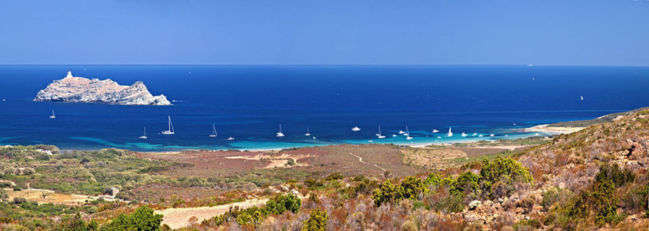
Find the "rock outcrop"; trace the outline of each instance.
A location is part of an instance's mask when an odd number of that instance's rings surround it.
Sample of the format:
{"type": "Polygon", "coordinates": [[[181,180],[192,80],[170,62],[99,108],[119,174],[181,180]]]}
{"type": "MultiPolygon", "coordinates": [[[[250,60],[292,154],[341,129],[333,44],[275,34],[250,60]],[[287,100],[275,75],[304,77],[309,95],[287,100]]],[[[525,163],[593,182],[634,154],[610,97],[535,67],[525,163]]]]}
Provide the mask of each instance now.
{"type": "Polygon", "coordinates": [[[60,80],[56,80],[44,89],[39,91],[34,101],[56,101],[80,103],[101,103],[123,105],[172,105],[164,95],[154,96],[150,93],[145,85],[140,80],[131,86],[123,86],[109,79],[103,80],[72,76],[69,70],[67,76],[60,80]]]}

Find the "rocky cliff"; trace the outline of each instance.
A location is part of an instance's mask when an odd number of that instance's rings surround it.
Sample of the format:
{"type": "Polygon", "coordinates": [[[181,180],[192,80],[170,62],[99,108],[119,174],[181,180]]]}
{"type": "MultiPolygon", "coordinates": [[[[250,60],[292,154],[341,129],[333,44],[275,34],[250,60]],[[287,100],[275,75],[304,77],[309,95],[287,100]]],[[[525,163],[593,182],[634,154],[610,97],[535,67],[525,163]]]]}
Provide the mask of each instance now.
{"type": "Polygon", "coordinates": [[[101,103],[123,105],[172,105],[164,95],[154,96],[150,93],[145,85],[139,81],[130,86],[123,86],[109,79],[103,80],[72,76],[71,72],[68,72],[67,76],[60,80],[55,80],[44,89],[39,91],[34,101],[56,101],[82,103],[101,103]]]}

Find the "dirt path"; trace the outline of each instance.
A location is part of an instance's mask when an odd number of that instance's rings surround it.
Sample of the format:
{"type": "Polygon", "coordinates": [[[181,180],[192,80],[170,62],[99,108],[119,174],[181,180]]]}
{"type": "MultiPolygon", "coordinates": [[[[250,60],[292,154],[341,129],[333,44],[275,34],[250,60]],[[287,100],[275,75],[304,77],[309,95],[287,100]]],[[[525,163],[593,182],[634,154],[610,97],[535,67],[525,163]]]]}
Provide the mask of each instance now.
{"type": "Polygon", "coordinates": [[[254,206],[262,206],[269,200],[265,198],[261,199],[252,199],[240,202],[230,204],[208,207],[179,208],[173,208],[155,211],[156,213],[164,215],[162,223],[168,225],[174,229],[185,227],[193,223],[189,219],[195,217],[197,223],[199,223],[206,219],[208,219],[226,212],[232,207],[237,206],[242,209],[248,208],[254,206]]]}
{"type": "Polygon", "coordinates": [[[381,167],[376,164],[374,164],[367,162],[363,161],[362,157],[354,154],[350,152],[349,155],[351,155],[358,158],[359,162],[373,166],[383,171],[384,173],[386,170],[386,169],[381,167]]]}

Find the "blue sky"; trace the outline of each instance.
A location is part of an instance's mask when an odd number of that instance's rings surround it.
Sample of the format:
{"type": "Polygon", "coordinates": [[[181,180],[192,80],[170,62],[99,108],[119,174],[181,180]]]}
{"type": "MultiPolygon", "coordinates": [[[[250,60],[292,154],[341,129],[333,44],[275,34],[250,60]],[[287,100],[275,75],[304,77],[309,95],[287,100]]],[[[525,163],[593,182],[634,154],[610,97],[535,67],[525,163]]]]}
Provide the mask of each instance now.
{"type": "Polygon", "coordinates": [[[98,1],[76,0],[1,0],[0,5],[0,64],[520,64],[533,63],[539,65],[618,65],[649,66],[649,0],[390,0],[270,0],[264,1],[242,0],[110,0],[98,1]]]}

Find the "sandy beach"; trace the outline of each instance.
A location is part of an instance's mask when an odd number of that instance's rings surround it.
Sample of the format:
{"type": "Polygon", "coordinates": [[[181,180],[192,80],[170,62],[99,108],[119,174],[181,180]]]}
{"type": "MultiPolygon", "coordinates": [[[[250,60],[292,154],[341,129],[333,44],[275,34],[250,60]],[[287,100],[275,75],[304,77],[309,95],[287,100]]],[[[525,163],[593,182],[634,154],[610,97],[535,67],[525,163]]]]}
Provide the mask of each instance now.
{"type": "Polygon", "coordinates": [[[549,124],[541,124],[543,125],[538,125],[533,127],[524,129],[525,132],[540,132],[554,134],[566,134],[576,132],[581,130],[585,128],[586,127],[550,127],[549,124]]]}

